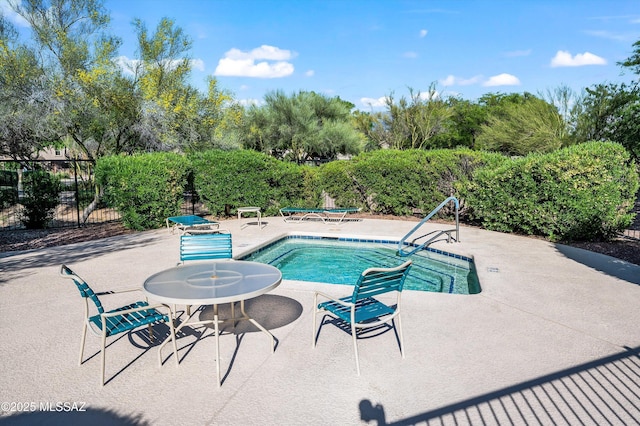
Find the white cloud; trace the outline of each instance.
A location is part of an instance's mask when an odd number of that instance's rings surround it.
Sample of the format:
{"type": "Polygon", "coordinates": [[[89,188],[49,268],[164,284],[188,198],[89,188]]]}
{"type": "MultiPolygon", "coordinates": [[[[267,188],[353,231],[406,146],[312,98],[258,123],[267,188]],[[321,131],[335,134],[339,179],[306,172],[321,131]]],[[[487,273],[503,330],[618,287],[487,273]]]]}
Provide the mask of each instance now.
{"type": "Polygon", "coordinates": [[[4,15],[9,21],[18,26],[23,27],[31,27],[27,20],[13,11],[9,5],[7,0],[0,0],[0,14],[4,15]]]}
{"type": "Polygon", "coordinates": [[[249,90],[250,86],[246,85],[241,85],[240,88],[240,90],[245,91],[245,90],[249,90]]]}
{"type": "Polygon", "coordinates": [[[191,61],[190,59],[191,67],[194,69],[204,72],[205,70],[205,65],[203,60],[201,59],[192,59],[191,61]]]}
{"type": "Polygon", "coordinates": [[[220,59],[216,68],[214,74],[220,76],[234,76],[264,78],[277,78],[289,76],[294,72],[294,66],[288,61],[298,55],[288,50],[280,49],[276,47],[265,45],[260,46],[260,47],[247,52],[234,48],[226,52],[224,58],[220,59]],[[258,60],[265,60],[261,62],[255,62],[258,60]]]}
{"type": "Polygon", "coordinates": [[[309,70],[305,72],[305,74],[307,77],[311,77],[314,76],[315,72],[314,70],[309,70]]]}
{"type": "Polygon", "coordinates": [[[407,58],[413,59],[418,57],[418,54],[416,52],[408,51],[403,54],[404,57],[407,58]]]}
{"type": "Polygon", "coordinates": [[[114,60],[117,65],[127,74],[134,75],[135,71],[138,67],[141,61],[134,59],[130,59],[125,56],[117,56],[114,60]]]}
{"type": "Polygon", "coordinates": [[[480,82],[483,76],[479,75],[466,79],[454,76],[455,75],[450,75],[445,78],[439,81],[441,85],[446,86],[444,87],[457,85],[458,86],[464,86],[476,84],[480,82]]]}
{"type": "Polygon", "coordinates": [[[498,75],[490,77],[488,80],[483,83],[483,86],[491,87],[496,86],[508,86],[521,85],[520,80],[516,77],[510,74],[504,73],[498,75]]]}
{"type": "Polygon", "coordinates": [[[441,85],[446,86],[452,86],[456,84],[456,77],[452,75],[448,75],[446,78],[439,81],[441,85]]]}
{"type": "Polygon", "coordinates": [[[577,54],[572,57],[569,51],[558,51],[551,61],[550,66],[553,67],[569,67],[593,65],[606,65],[607,61],[603,58],[588,52],[581,54],[577,54]]]}
{"type": "Polygon", "coordinates": [[[372,107],[382,107],[386,105],[386,103],[387,97],[381,97],[376,99],[372,98],[365,97],[360,99],[360,102],[364,105],[372,107]]]}
{"type": "Polygon", "coordinates": [[[419,34],[420,38],[424,38],[428,33],[428,30],[424,29],[421,29],[419,34]]]}

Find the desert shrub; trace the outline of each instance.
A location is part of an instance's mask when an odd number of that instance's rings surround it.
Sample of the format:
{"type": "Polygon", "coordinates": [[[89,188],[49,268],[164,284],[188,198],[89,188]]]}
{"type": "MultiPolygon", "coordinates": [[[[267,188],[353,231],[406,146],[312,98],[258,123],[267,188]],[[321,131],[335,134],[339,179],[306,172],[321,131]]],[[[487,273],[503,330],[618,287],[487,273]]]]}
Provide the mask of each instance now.
{"type": "Polygon", "coordinates": [[[105,201],[109,206],[114,207],[121,213],[124,225],[128,228],[139,230],[161,227],[167,217],[178,215],[183,201],[183,193],[190,167],[188,160],[185,156],[172,153],[150,153],[127,156],[113,156],[100,158],[96,165],[96,180],[103,188],[105,201]]]}
{"type": "Polygon", "coordinates": [[[629,226],[634,217],[630,212],[638,187],[638,175],[627,151],[620,144],[608,142],[590,142],[559,150],[549,154],[534,154],[508,162],[500,167],[479,170],[471,183],[465,190],[465,196],[473,209],[473,215],[484,227],[494,230],[544,236],[554,240],[588,240],[607,239],[629,226]]]}
{"type": "Polygon", "coordinates": [[[56,207],[59,203],[59,197],[62,190],[62,186],[59,178],[49,172],[41,170],[27,171],[23,175],[23,180],[24,196],[20,202],[23,208],[20,211],[20,221],[24,224],[27,229],[45,229],[54,216],[56,207]]]}
{"type": "Polygon", "coordinates": [[[314,195],[318,192],[314,174],[310,168],[286,163],[275,159],[265,154],[250,150],[237,150],[231,151],[211,150],[192,154],[190,158],[194,172],[194,185],[200,197],[213,215],[232,214],[233,209],[243,206],[256,206],[261,208],[265,215],[277,214],[279,208],[289,205],[304,205],[313,202],[314,195]]]}

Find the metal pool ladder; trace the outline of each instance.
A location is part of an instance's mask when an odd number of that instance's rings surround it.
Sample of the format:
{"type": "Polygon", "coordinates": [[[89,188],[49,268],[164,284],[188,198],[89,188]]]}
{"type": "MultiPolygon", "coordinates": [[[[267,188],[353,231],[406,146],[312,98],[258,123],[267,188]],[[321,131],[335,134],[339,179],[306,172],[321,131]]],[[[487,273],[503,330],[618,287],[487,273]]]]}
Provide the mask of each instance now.
{"type": "Polygon", "coordinates": [[[441,236],[445,234],[447,235],[447,242],[451,242],[452,238],[455,242],[459,242],[459,202],[457,198],[451,196],[444,201],[423,219],[398,242],[398,255],[402,257],[409,256],[429,245],[441,236]],[[440,210],[451,201],[453,201],[455,205],[455,229],[450,229],[433,231],[413,238],[409,243],[406,242],[408,238],[414,234],[417,230],[440,210]],[[426,237],[430,237],[425,242],[418,244],[416,242],[426,237]],[[451,235],[455,231],[455,238],[451,235]],[[405,251],[405,249],[410,249],[410,251],[405,251]]]}

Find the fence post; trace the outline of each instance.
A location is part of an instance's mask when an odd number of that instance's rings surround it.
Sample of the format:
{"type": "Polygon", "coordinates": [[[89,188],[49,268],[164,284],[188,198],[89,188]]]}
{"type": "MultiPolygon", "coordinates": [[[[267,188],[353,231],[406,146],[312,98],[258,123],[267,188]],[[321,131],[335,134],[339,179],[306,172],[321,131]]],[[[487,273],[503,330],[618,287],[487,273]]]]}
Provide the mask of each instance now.
{"type": "Polygon", "coordinates": [[[79,194],[78,183],[77,174],[78,170],[77,159],[75,156],[73,159],[73,170],[74,174],[75,190],[75,200],[77,216],[77,225],[79,229],[81,227],[80,220],[79,194]]]}

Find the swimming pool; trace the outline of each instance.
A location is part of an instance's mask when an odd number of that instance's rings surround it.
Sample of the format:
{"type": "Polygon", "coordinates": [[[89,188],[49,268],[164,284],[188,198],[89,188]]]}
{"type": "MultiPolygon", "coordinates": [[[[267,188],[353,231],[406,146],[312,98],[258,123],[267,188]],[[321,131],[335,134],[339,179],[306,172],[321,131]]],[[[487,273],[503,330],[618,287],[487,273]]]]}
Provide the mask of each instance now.
{"type": "MultiPolygon", "coordinates": [[[[284,279],[335,284],[355,284],[361,272],[370,267],[390,267],[397,266],[404,262],[407,258],[397,256],[397,241],[326,237],[288,236],[274,242],[243,257],[241,259],[271,264],[281,270],[284,279]]],[[[427,249],[418,252],[408,258],[413,259],[413,265],[405,283],[405,289],[457,294],[475,294],[480,292],[480,286],[473,260],[467,257],[432,249],[427,249]]]]}

